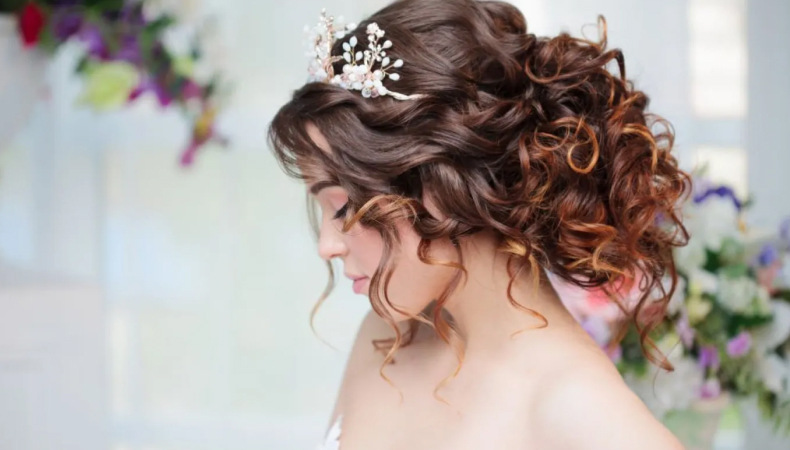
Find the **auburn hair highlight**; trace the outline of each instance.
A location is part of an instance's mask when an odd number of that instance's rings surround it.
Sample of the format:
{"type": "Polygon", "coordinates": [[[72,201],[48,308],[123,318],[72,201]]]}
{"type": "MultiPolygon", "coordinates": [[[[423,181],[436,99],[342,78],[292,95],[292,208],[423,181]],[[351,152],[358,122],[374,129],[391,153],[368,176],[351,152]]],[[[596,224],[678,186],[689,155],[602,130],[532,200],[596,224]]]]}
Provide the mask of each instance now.
{"type": "MultiPolygon", "coordinates": [[[[636,326],[647,359],[668,371],[673,367],[648,336],[665,316],[666,307],[678,284],[672,249],[687,244],[689,236],[679,217],[678,206],[690,191],[691,179],[673,156],[674,131],[669,121],[646,111],[650,99],[627,79],[623,54],[619,49],[607,49],[606,19],[598,17],[599,40],[573,37],[566,33],[544,38],[528,32],[525,17],[514,5],[499,1],[447,0],[399,0],[372,14],[349,33],[365,43],[367,23],[376,22],[395,44],[387,53],[393,59],[403,59],[400,81],[384,80],[384,85],[400,92],[427,94],[421,99],[402,101],[388,97],[364,98],[357,92],[321,82],[304,84],[277,112],[267,132],[271,148],[285,173],[300,180],[330,180],[346,189],[351,204],[342,228],[347,233],[356,223],[380,231],[385,251],[370,284],[370,306],[395,330],[395,338],[374,340],[372,345],[387,354],[379,372],[391,384],[384,371],[399,348],[410,344],[420,323],[428,324],[457,354],[459,365],[433,392],[457,374],[463,362],[464,342],[442,307],[466,275],[460,246],[457,261],[443,261],[430,257],[431,241],[442,238],[457,239],[485,230],[495,231],[501,242],[499,249],[508,255],[508,302],[548,324],[540,312],[522,306],[512,297],[511,286],[522,271],[529,269],[536,284],[545,279],[542,268],[582,288],[601,287],[629,318],[615,335],[620,340],[630,322],[636,326]],[[398,254],[399,237],[394,223],[407,219],[421,238],[417,253],[421,262],[455,268],[457,273],[426,315],[412,316],[403,334],[384,306],[400,311],[388,299],[387,290],[398,254]],[[616,286],[638,279],[641,296],[632,304],[625,302],[616,286]],[[306,124],[313,123],[329,141],[331,153],[323,152],[307,135],[306,124]],[[420,199],[427,191],[444,219],[431,216],[420,199]]],[[[311,327],[316,310],[333,289],[334,272],[328,261],[329,283],[311,312],[311,327]]],[[[337,41],[331,54],[342,54],[342,41],[337,41]]],[[[318,230],[311,204],[310,215],[316,235],[318,230]]],[[[342,60],[333,69],[342,71],[342,60]]]]}

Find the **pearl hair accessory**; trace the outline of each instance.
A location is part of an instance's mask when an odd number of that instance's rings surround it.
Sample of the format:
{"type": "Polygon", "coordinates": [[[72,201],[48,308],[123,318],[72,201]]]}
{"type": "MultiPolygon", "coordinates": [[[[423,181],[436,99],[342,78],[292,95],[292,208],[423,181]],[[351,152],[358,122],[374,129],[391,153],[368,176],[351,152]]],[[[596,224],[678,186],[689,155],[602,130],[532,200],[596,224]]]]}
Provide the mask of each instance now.
{"type": "Polygon", "coordinates": [[[424,97],[424,94],[405,95],[390,90],[381,83],[386,77],[393,81],[400,79],[400,74],[388,72],[393,68],[403,67],[403,62],[400,58],[392,62],[385,51],[393,46],[390,40],[378,43],[385,33],[375,22],[369,24],[366,30],[369,42],[367,50],[356,50],[358,43],[356,36],[352,36],[349,41],[343,43],[343,55],[332,56],[331,51],[334,43],[356,28],[356,24],[342,25],[342,16],[336,25],[334,16],[327,16],[324,8],[317,25],[311,29],[307,25],[304,30],[308,35],[308,50],[306,54],[310,59],[308,70],[308,82],[327,82],[351,90],[359,90],[366,99],[385,95],[389,95],[399,100],[408,100],[424,97]],[[334,74],[333,63],[342,59],[346,61],[342,74],[334,74]],[[374,68],[375,63],[380,63],[379,68],[374,68]]]}

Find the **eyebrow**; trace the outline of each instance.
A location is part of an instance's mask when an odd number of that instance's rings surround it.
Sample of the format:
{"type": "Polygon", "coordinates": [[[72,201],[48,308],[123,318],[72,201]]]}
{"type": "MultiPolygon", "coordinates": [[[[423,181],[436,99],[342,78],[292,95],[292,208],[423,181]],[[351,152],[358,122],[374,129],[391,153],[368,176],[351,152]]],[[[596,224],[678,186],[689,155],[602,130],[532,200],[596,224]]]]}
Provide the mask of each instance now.
{"type": "Polygon", "coordinates": [[[329,187],[338,186],[340,185],[336,183],[328,180],[323,180],[317,182],[310,187],[310,193],[314,195],[316,195],[323,189],[329,187]]]}

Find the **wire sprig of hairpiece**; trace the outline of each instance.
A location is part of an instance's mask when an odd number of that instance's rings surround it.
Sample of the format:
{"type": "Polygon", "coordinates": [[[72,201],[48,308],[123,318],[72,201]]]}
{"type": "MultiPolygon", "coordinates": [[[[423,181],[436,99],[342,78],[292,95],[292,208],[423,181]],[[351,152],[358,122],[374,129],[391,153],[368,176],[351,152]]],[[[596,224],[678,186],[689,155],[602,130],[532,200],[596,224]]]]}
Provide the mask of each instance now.
{"type": "Polygon", "coordinates": [[[310,59],[308,70],[308,82],[325,82],[351,90],[359,90],[364,98],[374,98],[379,96],[388,95],[400,100],[409,100],[424,97],[424,93],[407,95],[389,90],[382,82],[386,79],[396,81],[400,79],[400,75],[391,69],[403,67],[403,59],[392,61],[386,51],[393,46],[391,40],[380,41],[386,33],[374,22],[367,25],[366,32],[368,36],[368,48],[364,50],[357,50],[358,40],[355,35],[341,45],[344,51],[342,55],[330,55],[336,40],[343,38],[356,28],[356,24],[342,25],[342,16],[336,21],[333,16],[328,16],[323,8],[318,23],[314,28],[305,27],[305,31],[308,35],[308,50],[306,54],[310,59]],[[335,74],[333,64],[341,59],[346,61],[341,74],[335,74]]]}

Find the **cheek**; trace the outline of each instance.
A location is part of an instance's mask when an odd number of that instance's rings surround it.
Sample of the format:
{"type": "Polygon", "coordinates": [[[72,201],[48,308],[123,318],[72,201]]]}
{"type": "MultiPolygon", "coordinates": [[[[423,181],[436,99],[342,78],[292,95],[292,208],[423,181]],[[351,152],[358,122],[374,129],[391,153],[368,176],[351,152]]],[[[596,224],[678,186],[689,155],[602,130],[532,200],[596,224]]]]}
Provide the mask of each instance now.
{"type": "MultiPolygon", "coordinates": [[[[450,281],[455,273],[454,269],[424,263],[418,259],[417,252],[420,238],[409,224],[403,224],[399,229],[401,240],[396,261],[396,266],[388,287],[388,297],[391,303],[400,309],[415,315],[427,307],[430,302],[437,298],[450,281]]],[[[360,233],[350,237],[349,246],[355,256],[354,260],[359,264],[358,268],[370,276],[375,272],[383,255],[384,245],[383,240],[377,230],[367,229],[360,233]]],[[[429,255],[433,259],[456,261],[455,251],[441,244],[437,241],[432,243],[429,255]]],[[[409,317],[389,307],[382,297],[382,302],[396,321],[405,321],[409,317]]]]}
{"type": "Polygon", "coordinates": [[[363,273],[368,276],[372,277],[382,257],[384,250],[384,242],[377,230],[373,229],[365,229],[355,226],[346,236],[346,242],[354,261],[356,270],[363,273]]]}

